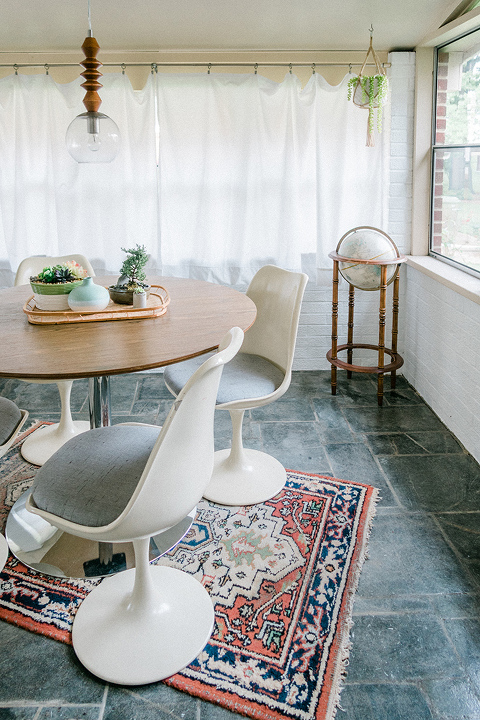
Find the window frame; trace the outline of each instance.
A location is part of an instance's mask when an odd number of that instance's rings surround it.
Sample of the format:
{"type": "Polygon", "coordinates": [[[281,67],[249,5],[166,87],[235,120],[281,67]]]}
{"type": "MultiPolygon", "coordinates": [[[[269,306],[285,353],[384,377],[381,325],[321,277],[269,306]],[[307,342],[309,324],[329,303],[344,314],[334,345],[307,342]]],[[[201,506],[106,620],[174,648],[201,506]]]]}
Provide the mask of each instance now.
{"type": "Polygon", "coordinates": [[[434,218],[436,157],[437,152],[446,151],[459,148],[472,148],[480,150],[480,143],[448,143],[440,144],[436,142],[437,127],[438,93],[438,57],[442,49],[456,41],[480,31],[480,24],[479,26],[460,32],[454,37],[440,43],[434,47],[433,64],[433,97],[432,108],[431,141],[430,184],[430,203],[429,220],[428,255],[436,259],[460,270],[468,274],[480,279],[480,271],[442,254],[433,249],[433,242],[435,226],[434,218]]]}

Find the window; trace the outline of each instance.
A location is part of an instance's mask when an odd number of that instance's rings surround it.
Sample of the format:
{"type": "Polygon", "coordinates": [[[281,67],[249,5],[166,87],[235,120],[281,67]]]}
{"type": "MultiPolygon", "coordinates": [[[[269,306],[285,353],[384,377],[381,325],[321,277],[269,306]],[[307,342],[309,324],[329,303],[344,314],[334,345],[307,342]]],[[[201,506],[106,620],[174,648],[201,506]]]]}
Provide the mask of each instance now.
{"type": "Polygon", "coordinates": [[[480,29],[436,49],[436,94],[434,134],[432,160],[433,164],[430,253],[467,271],[480,277],[480,29]]]}

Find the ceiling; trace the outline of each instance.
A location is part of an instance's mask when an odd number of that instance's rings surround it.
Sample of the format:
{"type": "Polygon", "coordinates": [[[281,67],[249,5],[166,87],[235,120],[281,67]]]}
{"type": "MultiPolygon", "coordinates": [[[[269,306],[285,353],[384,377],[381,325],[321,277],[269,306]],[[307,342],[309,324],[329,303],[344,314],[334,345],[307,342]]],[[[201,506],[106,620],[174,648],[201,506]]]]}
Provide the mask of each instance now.
{"type": "MultiPolygon", "coordinates": [[[[374,47],[379,50],[413,49],[428,33],[436,30],[446,19],[460,0],[321,0],[91,0],[92,30],[103,51],[209,50],[364,50],[368,44],[370,25],[374,28],[374,47]]],[[[87,0],[0,0],[0,52],[64,52],[77,51],[88,30],[87,0]]]]}

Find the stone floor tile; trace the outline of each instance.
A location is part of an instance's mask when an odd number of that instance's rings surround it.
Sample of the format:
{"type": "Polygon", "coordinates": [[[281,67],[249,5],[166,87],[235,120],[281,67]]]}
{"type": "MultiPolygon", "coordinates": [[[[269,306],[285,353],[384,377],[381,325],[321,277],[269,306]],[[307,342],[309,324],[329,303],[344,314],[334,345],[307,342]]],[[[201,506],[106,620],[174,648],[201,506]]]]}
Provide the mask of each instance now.
{"type": "Polygon", "coordinates": [[[36,716],[38,711],[38,707],[4,707],[0,706],[0,720],[36,720],[36,716]]]}
{"type": "Polygon", "coordinates": [[[251,416],[252,420],[261,421],[314,421],[315,417],[310,401],[300,398],[284,396],[277,400],[261,407],[255,408],[251,410],[251,416]]]}
{"type": "Polygon", "coordinates": [[[108,692],[104,714],[102,720],[198,720],[199,710],[198,711],[199,700],[185,693],[181,692],[162,683],[155,683],[150,685],[128,689],[123,689],[118,686],[111,686],[108,692]]]}
{"type": "Polygon", "coordinates": [[[445,453],[463,454],[462,445],[447,431],[427,432],[399,433],[368,433],[363,436],[375,455],[410,455],[433,454],[447,454],[445,453]]]}
{"type": "Polygon", "coordinates": [[[451,643],[445,634],[441,622],[432,615],[403,615],[397,615],[356,617],[351,636],[352,648],[348,670],[348,682],[360,683],[411,682],[424,678],[447,677],[463,677],[464,670],[461,664],[452,653],[451,643]]]}
{"type": "Polygon", "coordinates": [[[374,521],[368,547],[368,561],[364,564],[356,596],[364,598],[398,597],[407,596],[426,596],[440,593],[475,592],[476,587],[466,570],[459,564],[456,556],[448,545],[433,519],[425,514],[378,514],[374,521]]]}
{"type": "Polygon", "coordinates": [[[467,511],[480,510],[480,467],[470,455],[406,456],[384,456],[379,458],[379,462],[404,507],[411,510],[421,509],[433,512],[452,511],[467,511]]]}
{"type": "Polygon", "coordinates": [[[101,703],[105,684],[90,675],[77,660],[72,647],[43,636],[29,632],[7,623],[1,622],[0,627],[0,704],[7,704],[17,700],[25,700],[39,703],[51,700],[61,704],[70,703],[101,703]]]}
{"type": "Polygon", "coordinates": [[[430,431],[434,430],[443,431],[445,427],[434,413],[425,405],[393,407],[366,407],[344,408],[343,413],[346,419],[352,428],[353,432],[385,432],[392,431],[397,432],[430,431]]]}
{"type": "Polygon", "coordinates": [[[432,714],[422,693],[415,685],[385,684],[349,684],[347,675],[347,682],[341,694],[341,707],[344,712],[338,711],[337,716],[338,720],[433,720],[432,714]]]}
{"type": "Polygon", "coordinates": [[[102,720],[103,706],[67,705],[69,706],[53,706],[45,707],[41,710],[37,720],[102,720]]]}
{"type": "Polygon", "coordinates": [[[440,513],[436,515],[438,521],[444,532],[455,548],[464,559],[468,561],[473,560],[480,561],[480,511],[471,513],[440,513]]]}
{"type": "Polygon", "coordinates": [[[173,396],[167,388],[164,380],[163,373],[158,373],[154,374],[138,374],[138,387],[137,396],[139,400],[145,399],[161,399],[173,401],[173,396]]]}
{"type": "Polygon", "coordinates": [[[450,638],[456,653],[459,656],[464,669],[462,677],[468,677],[472,682],[476,693],[480,694],[480,620],[477,618],[461,619],[444,620],[444,624],[447,632],[450,638]]]}
{"type": "Polygon", "coordinates": [[[429,598],[435,612],[442,618],[455,619],[476,618],[480,617],[480,593],[457,593],[453,593],[433,595],[429,598]]]}
{"type": "MultiPolygon", "coordinates": [[[[402,596],[394,596],[380,597],[364,596],[358,593],[355,597],[353,612],[353,616],[364,615],[371,615],[401,613],[405,614],[420,613],[427,613],[431,612],[432,608],[430,597],[426,596],[412,596],[408,595],[402,596]]],[[[368,556],[366,562],[368,567],[369,560],[368,556]]]]}
{"type": "Polygon", "coordinates": [[[423,681],[421,686],[434,709],[442,718],[448,718],[448,720],[480,720],[480,699],[468,681],[460,678],[441,678],[443,679],[427,680],[423,681]]]}
{"type": "Polygon", "coordinates": [[[272,423],[259,423],[263,440],[264,451],[276,457],[286,468],[319,474],[325,471],[330,472],[332,468],[326,456],[325,450],[321,443],[314,422],[276,422],[272,423]]]}
{"type": "Polygon", "coordinates": [[[398,504],[376,463],[369,449],[362,443],[343,443],[324,445],[335,476],[344,479],[372,485],[378,489],[380,494],[379,504],[383,506],[394,506],[398,504]]]}
{"type": "Polygon", "coordinates": [[[318,432],[323,443],[335,443],[356,442],[357,439],[342,413],[341,408],[336,398],[314,398],[312,402],[318,422],[318,432]]]}

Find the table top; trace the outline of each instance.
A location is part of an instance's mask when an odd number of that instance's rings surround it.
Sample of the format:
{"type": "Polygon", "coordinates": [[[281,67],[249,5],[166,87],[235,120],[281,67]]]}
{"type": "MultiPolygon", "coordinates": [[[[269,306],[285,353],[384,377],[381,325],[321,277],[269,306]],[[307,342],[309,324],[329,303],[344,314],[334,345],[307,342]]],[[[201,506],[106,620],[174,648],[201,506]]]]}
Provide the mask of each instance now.
{"type": "MultiPolygon", "coordinates": [[[[30,324],[22,308],[32,292],[29,284],[0,290],[0,377],[28,378],[49,380],[88,377],[134,372],[171,364],[203,353],[216,348],[224,335],[231,327],[238,326],[245,331],[253,324],[256,314],[255,303],[245,295],[228,287],[202,281],[170,277],[148,277],[150,283],[164,286],[172,299],[164,316],[153,318],[46,325],[30,324]]],[[[107,286],[116,280],[115,276],[97,277],[93,280],[98,284],[107,286]]]]}

